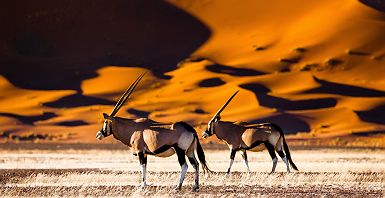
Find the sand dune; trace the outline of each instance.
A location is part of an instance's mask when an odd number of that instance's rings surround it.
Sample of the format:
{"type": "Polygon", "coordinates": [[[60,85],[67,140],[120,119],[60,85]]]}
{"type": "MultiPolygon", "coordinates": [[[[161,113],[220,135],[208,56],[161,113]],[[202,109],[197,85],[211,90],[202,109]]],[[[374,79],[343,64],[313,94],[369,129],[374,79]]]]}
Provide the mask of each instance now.
{"type": "Polygon", "coordinates": [[[112,3],[94,2],[70,3],[66,6],[40,1],[34,5],[24,6],[24,11],[16,11],[16,6],[12,3],[3,8],[12,20],[1,25],[12,24],[11,28],[1,33],[0,37],[6,44],[1,48],[0,71],[0,130],[7,133],[1,140],[12,139],[9,134],[37,133],[48,134],[63,134],[50,137],[64,141],[94,141],[94,135],[101,125],[103,112],[110,112],[114,103],[141,72],[148,72],[130,99],[117,115],[127,117],[147,117],[163,122],[184,120],[202,130],[202,126],[236,89],[241,91],[222,114],[224,120],[259,122],[272,121],[280,124],[292,139],[343,136],[360,133],[369,135],[374,131],[381,140],[385,138],[380,132],[385,130],[385,77],[385,36],[385,13],[381,12],[383,6],[372,1],[364,1],[368,6],[356,0],[333,1],[275,1],[249,0],[240,2],[235,0],[213,1],[170,0],[166,2],[155,1],[149,4],[138,1],[121,1],[112,3]],[[90,13],[68,13],[67,10],[80,10],[86,7],[90,8],[90,13]],[[73,28],[68,28],[68,22],[76,18],[73,28]]]}

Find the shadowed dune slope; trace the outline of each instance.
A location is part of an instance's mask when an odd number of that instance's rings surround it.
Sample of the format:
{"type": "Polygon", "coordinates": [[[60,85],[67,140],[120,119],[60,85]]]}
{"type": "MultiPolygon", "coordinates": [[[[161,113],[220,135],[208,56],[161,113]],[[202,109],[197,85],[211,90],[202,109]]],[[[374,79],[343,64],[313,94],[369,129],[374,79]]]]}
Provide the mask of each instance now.
{"type": "Polygon", "coordinates": [[[210,32],[207,27],[188,14],[163,1],[119,0],[111,2],[87,0],[83,1],[66,0],[57,2],[46,0],[38,0],[36,1],[10,1],[3,3],[0,9],[0,18],[5,19],[0,21],[1,30],[0,35],[0,73],[15,85],[25,88],[34,89],[69,89],[80,90],[80,83],[85,79],[96,77],[96,70],[107,65],[131,66],[136,65],[150,69],[159,77],[165,77],[163,73],[175,69],[176,63],[185,58],[209,38],[210,32]]]}
{"type": "Polygon", "coordinates": [[[324,138],[362,134],[385,138],[380,132],[385,130],[385,93],[385,15],[380,1],[352,0],[309,0],[275,1],[253,0],[214,0],[194,1],[190,0],[148,1],[65,1],[55,2],[39,0],[22,4],[9,1],[0,8],[0,17],[9,19],[0,22],[1,27],[6,27],[0,35],[0,131],[19,133],[30,131],[38,133],[64,133],[65,141],[95,141],[95,132],[100,129],[103,119],[102,112],[110,113],[114,103],[125,89],[143,72],[147,73],[118,115],[127,118],[147,117],[162,122],[185,121],[195,126],[199,134],[210,118],[236,90],[241,90],[221,115],[223,120],[255,122],[277,122],[291,139],[324,138]]]}

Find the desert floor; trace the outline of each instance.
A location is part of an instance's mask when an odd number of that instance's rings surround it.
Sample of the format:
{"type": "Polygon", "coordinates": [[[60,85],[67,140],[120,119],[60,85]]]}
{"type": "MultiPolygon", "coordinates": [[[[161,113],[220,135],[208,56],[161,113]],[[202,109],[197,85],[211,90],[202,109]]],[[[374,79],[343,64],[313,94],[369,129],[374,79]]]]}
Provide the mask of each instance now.
{"type": "Polygon", "coordinates": [[[225,177],[225,173],[228,163],[228,150],[206,150],[209,166],[216,172],[208,176],[201,174],[201,184],[199,192],[191,192],[193,181],[193,176],[191,164],[184,185],[180,192],[173,190],[178,179],[180,169],[175,155],[169,158],[161,158],[149,157],[148,176],[149,187],[143,191],[140,188],[140,175],[138,161],[128,150],[120,149],[61,149],[51,150],[22,148],[18,149],[4,149],[0,149],[0,196],[29,196],[33,197],[42,196],[83,196],[134,197],[142,196],[171,197],[244,197],[252,196],[263,197],[312,197],[316,196],[337,197],[384,197],[385,191],[385,149],[292,149],[293,160],[301,171],[287,175],[283,161],[279,161],[276,174],[269,174],[272,163],[267,151],[249,154],[250,167],[252,171],[251,176],[246,173],[246,169],[239,154],[237,156],[230,176],[225,177]]]}

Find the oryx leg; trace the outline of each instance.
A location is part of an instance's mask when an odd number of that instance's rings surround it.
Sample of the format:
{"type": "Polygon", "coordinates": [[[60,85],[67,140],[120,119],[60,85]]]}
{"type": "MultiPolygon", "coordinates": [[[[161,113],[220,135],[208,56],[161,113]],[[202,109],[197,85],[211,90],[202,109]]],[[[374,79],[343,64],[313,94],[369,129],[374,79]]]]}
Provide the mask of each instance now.
{"type": "Polygon", "coordinates": [[[233,162],[236,154],[236,150],[235,149],[231,149],[230,156],[230,161],[229,166],[227,171],[227,175],[230,173],[233,162]]]}
{"type": "Polygon", "coordinates": [[[187,173],[188,166],[186,162],[185,155],[185,151],[182,149],[176,146],[174,148],[177,154],[179,165],[180,163],[181,169],[181,173],[178,185],[177,184],[176,190],[180,190],[185,177],[186,171],[187,173]]]}
{"type": "Polygon", "coordinates": [[[273,163],[273,165],[271,173],[274,173],[276,168],[277,162],[278,161],[277,157],[275,153],[275,149],[273,145],[268,142],[266,143],[264,143],[272,159],[273,163]]]}
{"type": "Polygon", "coordinates": [[[277,144],[276,149],[277,152],[281,158],[285,163],[287,167],[287,171],[288,173],[292,172],[290,170],[289,164],[287,158],[284,153],[282,149],[283,145],[283,141],[282,138],[280,138],[277,144]]]}
{"type": "Polygon", "coordinates": [[[194,176],[195,183],[193,189],[193,191],[197,191],[199,188],[199,164],[195,156],[194,151],[192,151],[187,154],[189,160],[195,171],[195,178],[194,176]]]}
{"type": "Polygon", "coordinates": [[[146,180],[146,176],[147,170],[146,171],[147,161],[147,157],[144,153],[140,152],[141,153],[138,153],[139,160],[141,167],[142,181],[142,183],[141,187],[144,188],[147,186],[146,180]]]}
{"type": "Polygon", "coordinates": [[[243,159],[244,159],[244,162],[247,167],[248,174],[250,174],[250,169],[248,163],[247,155],[246,150],[243,150],[241,154],[243,159]]]}

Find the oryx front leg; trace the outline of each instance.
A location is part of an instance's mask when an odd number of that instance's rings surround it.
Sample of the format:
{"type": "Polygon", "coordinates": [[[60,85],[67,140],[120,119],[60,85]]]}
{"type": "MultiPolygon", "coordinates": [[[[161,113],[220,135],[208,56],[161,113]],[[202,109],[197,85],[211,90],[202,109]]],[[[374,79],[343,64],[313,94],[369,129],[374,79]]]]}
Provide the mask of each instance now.
{"type": "Polygon", "coordinates": [[[141,188],[143,189],[147,186],[146,179],[146,175],[147,169],[146,171],[147,161],[147,156],[143,155],[145,154],[141,152],[139,153],[138,154],[138,155],[141,167],[142,181],[142,183],[141,188]]]}
{"type": "Polygon", "coordinates": [[[243,160],[244,158],[244,162],[247,167],[248,174],[250,174],[250,168],[249,168],[247,156],[246,151],[247,150],[243,150],[241,155],[242,155],[243,160]]]}
{"type": "Polygon", "coordinates": [[[230,160],[228,169],[226,175],[230,174],[231,168],[233,164],[236,153],[236,150],[235,149],[231,149],[230,156],[230,160]]]}
{"type": "Polygon", "coordinates": [[[277,162],[278,160],[276,156],[274,147],[273,145],[269,143],[265,143],[265,147],[266,147],[272,159],[273,163],[273,165],[271,173],[274,173],[276,168],[277,162]]]}
{"type": "Polygon", "coordinates": [[[186,171],[187,173],[188,166],[186,162],[185,155],[185,151],[182,149],[178,147],[175,147],[175,150],[177,154],[179,165],[180,163],[181,169],[181,173],[178,185],[177,184],[176,190],[180,190],[182,186],[185,177],[186,171]]]}

